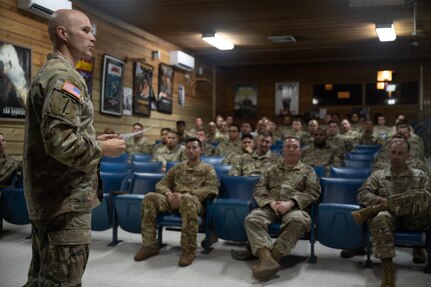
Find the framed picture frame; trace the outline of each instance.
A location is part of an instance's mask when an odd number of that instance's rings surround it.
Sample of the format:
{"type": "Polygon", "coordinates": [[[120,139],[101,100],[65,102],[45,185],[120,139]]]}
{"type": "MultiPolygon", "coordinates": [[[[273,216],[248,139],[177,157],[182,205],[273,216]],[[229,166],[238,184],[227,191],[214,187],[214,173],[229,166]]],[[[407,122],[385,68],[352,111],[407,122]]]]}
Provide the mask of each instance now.
{"type": "Polygon", "coordinates": [[[132,115],[133,99],[133,92],[132,88],[126,87],[124,87],[123,90],[123,115],[127,115],[128,116],[132,115]]]}
{"type": "Polygon", "coordinates": [[[275,116],[298,115],[299,113],[299,82],[275,82],[275,116]]]}
{"type": "Polygon", "coordinates": [[[25,108],[31,80],[31,67],[32,63],[31,56],[31,49],[0,41],[0,119],[4,120],[21,121],[25,119],[26,112],[25,108]]]}
{"type": "Polygon", "coordinates": [[[235,87],[234,106],[234,114],[235,118],[249,118],[256,117],[257,113],[257,86],[254,84],[240,84],[235,87]]]}
{"type": "Polygon", "coordinates": [[[185,104],[185,88],[183,84],[179,84],[178,87],[178,103],[180,106],[184,106],[185,104]]]}
{"type": "Polygon", "coordinates": [[[94,56],[89,59],[81,59],[76,63],[75,67],[76,69],[83,77],[87,85],[88,91],[91,98],[92,92],[92,83],[95,60],[94,56]]]}
{"type": "Polygon", "coordinates": [[[101,113],[119,116],[122,116],[123,102],[123,87],[124,67],[125,63],[121,59],[105,54],[103,59],[101,97],[101,113]]]}
{"type": "Polygon", "coordinates": [[[150,116],[151,112],[151,109],[155,109],[157,108],[156,104],[157,102],[154,95],[154,91],[152,87],[153,73],[153,67],[149,65],[139,62],[135,62],[134,72],[133,97],[133,113],[136,114],[146,116],[150,116]]]}
{"type": "Polygon", "coordinates": [[[174,71],[172,67],[165,64],[159,64],[159,79],[158,88],[157,107],[159,112],[168,114],[172,114],[173,94],[173,83],[174,71]]]}

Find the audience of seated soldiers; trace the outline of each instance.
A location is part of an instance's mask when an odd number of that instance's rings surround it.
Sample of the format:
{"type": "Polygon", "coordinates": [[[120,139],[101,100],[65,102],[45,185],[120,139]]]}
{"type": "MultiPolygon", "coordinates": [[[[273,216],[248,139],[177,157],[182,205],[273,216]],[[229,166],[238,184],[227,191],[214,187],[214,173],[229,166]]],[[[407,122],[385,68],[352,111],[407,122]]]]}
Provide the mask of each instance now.
{"type": "MultiPolygon", "coordinates": [[[[129,154],[151,154],[153,151],[153,143],[149,139],[144,136],[144,133],[140,133],[140,134],[128,139],[126,143],[126,149],[125,151],[129,154]]],[[[132,131],[133,133],[142,131],[144,129],[143,125],[138,122],[135,122],[132,127],[132,131]]]]}
{"type": "Polygon", "coordinates": [[[196,132],[196,138],[197,138],[201,141],[202,145],[201,151],[201,155],[210,156],[215,156],[217,153],[216,148],[212,145],[207,143],[206,138],[207,134],[206,130],[202,128],[198,128],[196,132]]]}
{"type": "Polygon", "coordinates": [[[373,145],[381,143],[382,142],[379,142],[377,137],[375,136],[374,131],[374,124],[372,120],[370,119],[366,119],[364,123],[362,135],[361,136],[358,140],[358,144],[367,145],[373,145]]]}
{"type": "Polygon", "coordinates": [[[166,170],[166,166],[167,162],[178,162],[184,160],[184,154],[185,146],[178,143],[178,134],[174,131],[170,131],[167,136],[168,138],[166,146],[163,147],[157,150],[153,155],[152,161],[157,161],[162,162],[162,171],[165,172],[166,170]]]}
{"type": "Polygon", "coordinates": [[[239,126],[235,124],[232,124],[229,128],[228,133],[229,131],[229,135],[228,140],[226,140],[222,142],[218,145],[218,150],[217,154],[220,156],[224,157],[224,161],[222,161],[226,164],[230,164],[230,162],[233,156],[237,154],[241,154],[242,152],[241,146],[241,142],[239,138],[239,126]]]}

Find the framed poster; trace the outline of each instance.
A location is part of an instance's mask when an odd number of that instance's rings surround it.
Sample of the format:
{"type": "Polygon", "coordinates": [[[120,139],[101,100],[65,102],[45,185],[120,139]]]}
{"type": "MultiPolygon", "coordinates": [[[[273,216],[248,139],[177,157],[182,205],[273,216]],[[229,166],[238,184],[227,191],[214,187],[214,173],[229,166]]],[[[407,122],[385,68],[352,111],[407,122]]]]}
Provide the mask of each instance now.
{"type": "Polygon", "coordinates": [[[124,87],[123,90],[123,115],[132,115],[132,105],[133,107],[132,94],[133,96],[132,88],[126,87],[124,87]]]}
{"type": "Polygon", "coordinates": [[[257,86],[254,84],[250,84],[246,85],[237,85],[235,90],[234,103],[234,113],[235,117],[241,118],[245,118],[256,117],[257,113],[257,86]]]}
{"type": "Polygon", "coordinates": [[[25,118],[25,107],[31,79],[31,51],[30,49],[3,42],[0,42],[0,118],[4,119],[13,120],[17,119],[21,120],[25,118]]]}
{"type": "Polygon", "coordinates": [[[123,86],[124,64],[122,60],[105,54],[103,59],[101,97],[101,113],[109,114],[113,115],[122,116],[123,98],[123,86]]]}
{"type": "Polygon", "coordinates": [[[298,115],[299,113],[299,82],[277,82],[275,85],[275,116],[298,115]]]}
{"type": "Polygon", "coordinates": [[[164,64],[160,64],[159,69],[159,86],[157,103],[158,111],[162,113],[172,114],[173,92],[173,80],[174,72],[172,67],[164,64]]]}
{"type": "Polygon", "coordinates": [[[92,93],[92,84],[93,74],[95,59],[94,57],[91,57],[91,59],[82,59],[77,62],[75,67],[76,69],[83,77],[87,85],[88,91],[91,97],[92,93]]]}
{"type": "Polygon", "coordinates": [[[134,76],[133,93],[133,113],[139,115],[150,116],[151,109],[157,109],[156,103],[157,104],[152,86],[153,71],[153,67],[149,65],[138,62],[135,62],[134,76]]]}

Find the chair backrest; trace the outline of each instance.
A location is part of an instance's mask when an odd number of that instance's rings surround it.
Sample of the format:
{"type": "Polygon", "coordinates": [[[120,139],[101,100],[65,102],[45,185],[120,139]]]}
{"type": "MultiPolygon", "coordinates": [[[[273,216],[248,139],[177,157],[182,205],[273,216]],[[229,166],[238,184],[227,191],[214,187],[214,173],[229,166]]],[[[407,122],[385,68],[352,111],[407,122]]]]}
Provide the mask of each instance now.
{"type": "Polygon", "coordinates": [[[103,193],[109,193],[109,194],[115,191],[121,191],[122,187],[124,183],[128,178],[128,172],[119,173],[109,172],[102,172],[101,170],[100,174],[102,181],[102,182],[103,193]]]}
{"type": "Polygon", "coordinates": [[[231,165],[215,164],[213,166],[217,175],[217,177],[220,183],[222,175],[223,176],[227,176],[228,175],[230,170],[232,166],[231,165]]]}
{"type": "Polygon", "coordinates": [[[356,149],[359,150],[372,150],[376,152],[377,152],[381,149],[381,145],[362,145],[359,144],[355,145],[356,149]]]}
{"type": "Polygon", "coordinates": [[[222,198],[226,198],[239,199],[250,200],[254,201],[253,195],[255,187],[260,178],[256,176],[251,177],[239,176],[221,176],[221,185],[219,197],[222,198]]]}
{"type": "Polygon", "coordinates": [[[134,154],[130,157],[132,157],[132,162],[147,162],[151,160],[153,156],[152,154],[134,154]]]}
{"type": "Polygon", "coordinates": [[[132,173],[162,173],[162,162],[133,162],[132,165],[132,173]]]}
{"type": "Polygon", "coordinates": [[[355,168],[349,167],[331,167],[330,170],[330,177],[335,178],[349,178],[364,179],[368,178],[371,172],[371,168],[369,167],[359,167],[355,168]]]}
{"type": "Polygon", "coordinates": [[[166,172],[167,172],[174,166],[180,162],[177,161],[170,161],[172,162],[167,162],[166,165],[166,172]]]}
{"type": "Polygon", "coordinates": [[[126,162],[107,162],[101,161],[100,164],[100,170],[101,172],[116,173],[122,173],[127,172],[129,168],[129,164],[126,162]]]}
{"type": "Polygon", "coordinates": [[[149,192],[154,192],[155,190],[155,186],[165,175],[166,174],[156,173],[133,173],[131,181],[130,192],[132,194],[145,194],[149,192]]]}
{"type": "Polygon", "coordinates": [[[203,162],[214,165],[215,164],[222,164],[224,157],[222,156],[201,156],[200,158],[202,162],[203,162]]]}
{"type": "Polygon", "coordinates": [[[129,158],[129,154],[125,153],[124,153],[117,157],[103,157],[101,161],[104,162],[128,162],[129,158]]]}
{"type": "Polygon", "coordinates": [[[314,166],[313,168],[316,174],[319,178],[325,176],[326,171],[326,167],[324,166],[314,166]]]}
{"type": "Polygon", "coordinates": [[[345,167],[349,167],[356,168],[360,167],[361,168],[366,167],[370,168],[372,165],[372,161],[368,160],[360,160],[344,159],[345,167]]]}
{"type": "Polygon", "coordinates": [[[321,197],[321,203],[334,203],[353,204],[357,204],[357,190],[360,188],[364,181],[363,179],[354,179],[334,178],[322,177],[320,180],[322,192],[321,197]]]}
{"type": "Polygon", "coordinates": [[[362,160],[373,161],[375,157],[375,153],[362,153],[350,152],[346,152],[345,157],[345,159],[354,160],[362,160]]]}
{"type": "Polygon", "coordinates": [[[30,223],[29,215],[24,194],[24,188],[5,188],[1,190],[0,205],[1,218],[5,219],[9,223],[21,225],[28,224],[30,223]]]}

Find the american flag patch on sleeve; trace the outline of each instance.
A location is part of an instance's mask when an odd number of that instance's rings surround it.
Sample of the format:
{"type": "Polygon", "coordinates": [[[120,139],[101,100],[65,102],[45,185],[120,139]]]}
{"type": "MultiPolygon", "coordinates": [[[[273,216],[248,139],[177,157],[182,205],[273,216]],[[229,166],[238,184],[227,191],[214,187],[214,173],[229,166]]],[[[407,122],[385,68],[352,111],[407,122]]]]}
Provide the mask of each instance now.
{"type": "Polygon", "coordinates": [[[64,86],[63,84],[62,90],[65,91],[73,96],[78,99],[80,99],[81,95],[81,90],[77,87],[68,81],[65,81],[64,86]]]}

